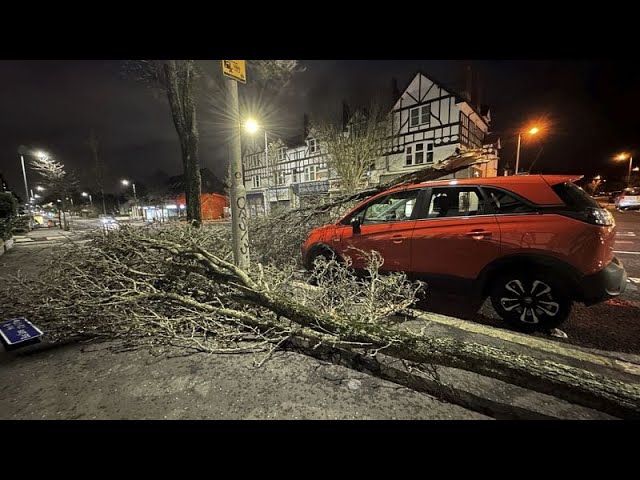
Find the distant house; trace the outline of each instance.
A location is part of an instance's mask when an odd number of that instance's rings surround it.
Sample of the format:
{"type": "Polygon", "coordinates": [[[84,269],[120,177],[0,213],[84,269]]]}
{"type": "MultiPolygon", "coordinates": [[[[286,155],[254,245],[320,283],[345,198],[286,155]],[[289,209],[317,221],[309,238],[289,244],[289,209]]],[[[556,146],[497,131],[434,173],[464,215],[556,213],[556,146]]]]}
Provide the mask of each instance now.
{"type": "MultiPolygon", "coordinates": [[[[166,188],[167,192],[166,197],[162,205],[144,206],[143,209],[145,219],[149,221],[154,220],[162,221],[173,218],[186,216],[186,198],[184,184],[184,175],[170,177],[167,181],[166,188]]],[[[225,184],[207,168],[200,169],[201,179],[201,207],[203,220],[215,220],[224,218],[225,207],[229,207],[229,202],[225,192],[225,184]]]]}

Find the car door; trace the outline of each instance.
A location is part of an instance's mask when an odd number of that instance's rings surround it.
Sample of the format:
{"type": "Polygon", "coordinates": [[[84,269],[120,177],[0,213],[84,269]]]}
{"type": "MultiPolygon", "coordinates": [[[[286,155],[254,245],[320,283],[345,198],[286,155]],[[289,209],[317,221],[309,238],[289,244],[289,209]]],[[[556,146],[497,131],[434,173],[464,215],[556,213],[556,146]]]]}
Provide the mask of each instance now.
{"type": "Polygon", "coordinates": [[[411,246],[411,270],[429,277],[448,279],[456,278],[470,280],[476,278],[484,266],[500,256],[500,230],[492,208],[478,187],[472,186],[446,186],[431,188],[423,204],[423,212],[416,212],[417,218],[413,232],[411,246]]]}
{"type": "Polygon", "coordinates": [[[392,193],[378,198],[368,203],[350,218],[357,217],[361,224],[359,230],[351,226],[344,226],[339,229],[339,249],[342,256],[349,256],[353,263],[353,268],[362,269],[367,267],[367,260],[359,250],[366,252],[377,251],[383,256],[384,263],[380,270],[387,271],[406,271],[410,268],[411,236],[415,222],[414,217],[416,203],[421,190],[411,189],[392,193]]]}

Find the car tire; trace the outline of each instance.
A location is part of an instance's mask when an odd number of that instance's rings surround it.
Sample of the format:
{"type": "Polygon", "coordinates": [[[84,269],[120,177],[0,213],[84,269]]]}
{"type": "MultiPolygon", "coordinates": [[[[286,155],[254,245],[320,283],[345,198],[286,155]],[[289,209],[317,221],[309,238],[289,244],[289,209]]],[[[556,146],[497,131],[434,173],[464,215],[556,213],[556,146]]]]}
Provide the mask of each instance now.
{"type": "Polygon", "coordinates": [[[490,296],[492,305],[500,317],[517,329],[526,332],[545,331],[555,328],[564,322],[570,314],[573,301],[561,277],[547,271],[537,269],[529,270],[523,268],[506,271],[496,276],[491,283],[490,296]]]}

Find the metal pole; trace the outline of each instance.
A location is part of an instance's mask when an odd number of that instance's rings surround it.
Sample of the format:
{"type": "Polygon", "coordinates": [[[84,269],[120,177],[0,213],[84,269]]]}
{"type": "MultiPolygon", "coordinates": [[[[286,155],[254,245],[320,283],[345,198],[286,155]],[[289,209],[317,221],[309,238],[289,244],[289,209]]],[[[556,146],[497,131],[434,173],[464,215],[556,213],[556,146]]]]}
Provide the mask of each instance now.
{"type": "Polygon", "coordinates": [[[29,190],[27,180],[25,165],[23,155],[21,155],[21,161],[23,176],[24,180],[25,192],[27,198],[27,202],[25,203],[30,203],[29,190]]]}
{"type": "Polygon", "coordinates": [[[233,129],[229,138],[229,148],[231,179],[232,183],[231,189],[232,233],[234,260],[235,265],[246,270],[249,266],[249,248],[246,203],[246,192],[243,180],[241,150],[240,123],[238,92],[238,86],[236,80],[226,79],[229,98],[228,107],[233,129]]]}
{"type": "Polygon", "coordinates": [[[92,196],[93,195],[89,194],[90,206],[92,207],[93,205],[92,200],[92,196]]]}
{"type": "Polygon", "coordinates": [[[516,154],[516,160],[515,173],[513,174],[517,175],[518,174],[519,164],[520,153],[521,139],[521,134],[519,134],[518,137],[517,149],[516,154]]]}
{"type": "Polygon", "coordinates": [[[137,218],[138,214],[138,203],[137,199],[135,183],[132,183],[134,198],[135,214],[135,218],[137,218]]]}
{"type": "Polygon", "coordinates": [[[629,188],[631,186],[631,182],[632,164],[632,156],[630,156],[629,167],[628,171],[627,184],[629,188]]]}

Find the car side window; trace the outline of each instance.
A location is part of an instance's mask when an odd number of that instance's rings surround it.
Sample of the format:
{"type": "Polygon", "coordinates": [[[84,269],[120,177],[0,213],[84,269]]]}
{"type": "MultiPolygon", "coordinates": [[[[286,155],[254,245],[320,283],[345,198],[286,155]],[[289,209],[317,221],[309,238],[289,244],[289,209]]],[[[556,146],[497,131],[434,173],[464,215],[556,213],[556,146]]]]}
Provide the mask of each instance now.
{"type": "Polygon", "coordinates": [[[483,187],[483,189],[487,195],[493,208],[497,214],[506,214],[529,213],[535,212],[534,208],[526,204],[507,192],[492,188],[483,187]]]}
{"type": "Polygon", "coordinates": [[[360,216],[362,224],[375,224],[401,221],[410,219],[419,193],[419,189],[406,191],[396,192],[382,197],[375,201],[369,203],[362,213],[355,215],[360,216]]]}
{"type": "Polygon", "coordinates": [[[442,187],[433,189],[427,212],[426,218],[432,218],[455,217],[481,215],[485,213],[485,203],[484,199],[477,188],[473,187],[442,187]]]}

